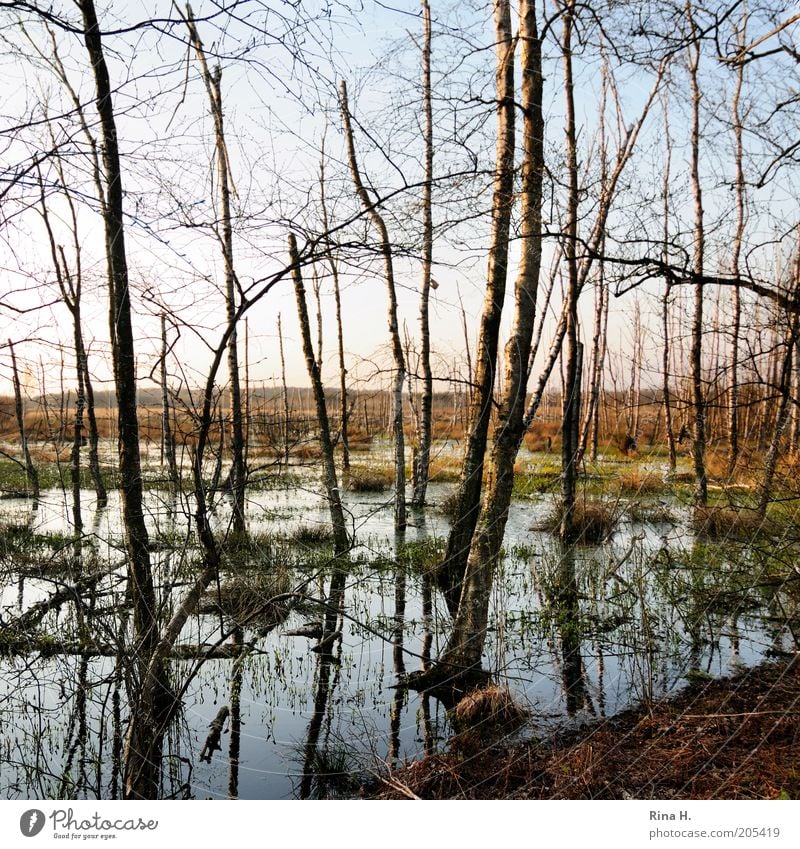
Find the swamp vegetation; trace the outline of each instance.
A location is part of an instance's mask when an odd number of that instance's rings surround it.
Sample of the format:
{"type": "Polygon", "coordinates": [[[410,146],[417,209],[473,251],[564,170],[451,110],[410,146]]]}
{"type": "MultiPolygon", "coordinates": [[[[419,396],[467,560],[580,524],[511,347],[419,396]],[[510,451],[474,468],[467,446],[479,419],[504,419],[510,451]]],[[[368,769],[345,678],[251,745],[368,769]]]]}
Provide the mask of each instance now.
{"type": "MultiPolygon", "coordinates": [[[[582,477],[576,525],[582,529],[574,544],[559,542],[551,479],[554,455],[522,451],[492,600],[484,665],[502,705],[462,704],[455,706],[407,686],[408,674],[428,668],[445,643],[451,620],[434,579],[444,554],[449,521],[443,510],[455,484],[431,477],[428,509],[413,512],[405,534],[395,533],[390,484],[344,490],[343,505],[352,544],[344,558],[337,557],[317,470],[306,460],[292,461],[288,469],[254,478],[248,491],[245,536],[233,532],[231,496],[221,492],[210,513],[222,540],[220,574],[201,598],[166,660],[170,678],[179,687],[180,707],[165,736],[158,795],[174,798],[352,797],[365,788],[396,788],[410,779],[394,771],[410,760],[480,752],[481,769],[488,769],[487,754],[518,739],[528,749],[556,734],[579,735],[581,728],[605,728],[610,718],[634,705],[656,706],[667,696],[796,652],[800,635],[800,577],[795,568],[800,541],[794,499],[776,499],[766,520],[759,522],[751,491],[741,486],[712,488],[715,502],[699,521],[691,505],[691,484],[669,478],[660,452],[631,459],[611,450],[582,477]]],[[[77,553],[64,489],[42,488],[38,502],[21,498],[12,476],[1,509],[3,714],[3,793],[8,797],[109,798],[120,796],[130,646],[124,633],[130,616],[124,568],[125,550],[113,487],[106,507],[96,510],[93,492],[81,492],[87,521],[77,553]]],[[[184,501],[158,483],[159,468],[144,469],[153,479],[144,496],[159,615],[169,620],[178,593],[195,577],[202,555],[184,501]]],[[[391,439],[377,436],[357,464],[377,478],[391,463],[391,439]]],[[[433,445],[442,466],[455,447],[447,441],[433,445]]],[[[412,792],[446,795],[446,787],[426,782],[412,792]]],[[[57,473],[42,463],[43,481],[57,473]]]]}
{"type": "Polygon", "coordinates": [[[800,646],[800,225],[797,217],[798,17],[790,3],[646,2],[582,4],[569,0],[401,5],[254,1],[163,3],[144,21],[123,3],[9,1],[0,30],[10,76],[0,172],[3,342],[0,356],[0,686],[0,795],[8,798],[115,799],[414,797],[798,796],[797,656],[800,646]],[[378,55],[374,31],[385,26],[400,36],[378,55]]]}

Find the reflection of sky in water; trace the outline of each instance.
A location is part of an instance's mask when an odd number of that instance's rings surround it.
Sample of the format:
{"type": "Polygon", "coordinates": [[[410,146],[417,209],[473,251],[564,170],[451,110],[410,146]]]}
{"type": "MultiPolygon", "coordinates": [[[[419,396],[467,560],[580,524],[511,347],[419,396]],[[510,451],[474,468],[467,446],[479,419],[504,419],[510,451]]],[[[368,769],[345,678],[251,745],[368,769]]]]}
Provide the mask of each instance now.
{"type": "MultiPolygon", "coordinates": [[[[554,504],[550,496],[513,503],[506,532],[506,556],[497,584],[486,656],[487,667],[506,678],[514,694],[531,708],[537,725],[581,721],[593,715],[611,714],[648,694],[658,696],[679,686],[691,667],[719,676],[758,661],[774,639],[755,613],[741,614],[734,626],[725,615],[710,614],[700,628],[705,639],[692,652],[685,625],[646,565],[666,539],[673,552],[689,551],[693,542],[685,527],[622,524],[609,544],[576,549],[575,563],[583,636],[581,647],[586,696],[573,719],[566,719],[562,680],[564,665],[556,620],[546,614],[547,597],[542,588],[558,563],[557,545],[547,534],[530,530],[554,504]],[[624,590],[641,577],[651,635],[649,647],[640,608],[624,590]]],[[[391,552],[394,535],[389,494],[347,494],[346,507],[360,544],[354,554],[360,561],[348,578],[345,607],[349,615],[387,637],[383,640],[345,618],[339,669],[331,668],[332,689],[317,748],[349,751],[348,762],[366,766],[386,761],[390,748],[390,715],[396,678],[391,641],[395,600],[393,569],[369,566],[371,560],[391,552]]],[[[240,796],[246,798],[283,798],[295,795],[302,771],[303,748],[314,706],[318,655],[309,651],[311,640],[281,633],[314,616],[294,612],[286,623],[255,643],[258,650],[245,660],[241,700],[240,796]]],[[[27,669],[21,658],[5,661],[0,706],[5,751],[1,793],[9,797],[52,793],[54,778],[30,785],[19,762],[37,760],[58,775],[63,767],[65,727],[69,726],[78,658],[35,660],[27,669]]],[[[197,757],[219,707],[230,703],[231,661],[207,661],[184,697],[185,709],[165,751],[191,762],[191,792],[201,798],[227,795],[229,733],[209,764],[197,757]]],[[[328,522],[327,509],[307,471],[308,486],[248,493],[252,530],[290,533],[297,526],[328,522]]],[[[419,574],[407,578],[404,636],[406,670],[419,669],[424,628],[419,574]]],[[[420,696],[410,693],[399,716],[400,759],[413,758],[424,750],[420,696]]],[[[110,728],[108,683],[100,683],[90,692],[89,728],[104,723],[103,775],[107,775],[110,728]]],[[[64,496],[48,492],[33,522],[40,531],[66,531],[64,496]]],[[[109,541],[119,534],[119,505],[115,495],[94,527],[101,553],[120,558],[109,541]]],[[[447,520],[432,509],[422,525],[408,527],[407,541],[446,534],[447,520]]],[[[193,617],[181,638],[190,643],[215,635],[214,617],[193,617]]],[[[162,497],[147,493],[151,530],[170,530],[162,497]]],[[[434,593],[434,656],[446,637],[447,618],[443,603],[434,593]]],[[[447,722],[442,706],[430,699],[434,737],[447,737],[447,722]]],[[[50,586],[29,578],[24,585],[25,606],[46,595],[50,586]]],[[[18,603],[18,585],[6,583],[0,598],[4,618],[18,603]]],[[[114,668],[112,659],[98,659],[89,664],[89,680],[98,682],[114,668]]],[[[1,510],[4,521],[26,521],[25,504],[8,501],[1,510]]],[[[452,490],[452,485],[431,484],[430,499],[435,505],[452,490]]],[[[189,778],[186,761],[172,759],[184,781],[189,778]]],[[[92,528],[91,499],[87,497],[85,523],[92,528]]],[[[176,681],[188,663],[175,663],[176,681]]],[[[169,558],[156,554],[156,560],[169,569],[169,558]]],[[[96,752],[98,741],[92,738],[89,749],[96,752]]],[[[221,508],[216,521],[227,520],[221,508]]]]}

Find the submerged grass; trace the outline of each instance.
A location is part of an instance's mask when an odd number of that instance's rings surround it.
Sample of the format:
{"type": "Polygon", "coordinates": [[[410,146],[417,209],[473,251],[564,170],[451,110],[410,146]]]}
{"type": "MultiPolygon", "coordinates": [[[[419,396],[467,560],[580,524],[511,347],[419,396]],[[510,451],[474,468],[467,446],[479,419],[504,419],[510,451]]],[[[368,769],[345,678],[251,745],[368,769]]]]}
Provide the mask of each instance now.
{"type": "Polygon", "coordinates": [[[446,549],[446,539],[439,537],[431,537],[423,540],[410,541],[400,544],[397,551],[397,560],[399,564],[415,572],[423,574],[434,574],[441,563],[446,549]]]}

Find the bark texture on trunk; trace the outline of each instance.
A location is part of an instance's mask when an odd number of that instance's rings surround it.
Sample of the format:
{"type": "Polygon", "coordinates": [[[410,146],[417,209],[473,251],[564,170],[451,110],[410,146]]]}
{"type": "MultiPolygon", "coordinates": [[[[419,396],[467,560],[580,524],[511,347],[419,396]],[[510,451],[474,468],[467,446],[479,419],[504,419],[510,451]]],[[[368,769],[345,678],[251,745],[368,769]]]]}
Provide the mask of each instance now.
{"type": "Polygon", "coordinates": [[[567,269],[566,315],[565,330],[566,354],[562,417],[562,486],[561,501],[562,516],[559,533],[562,540],[567,541],[573,537],[573,522],[576,498],[578,446],[575,436],[577,423],[580,419],[580,355],[578,305],[580,286],[578,274],[578,212],[579,194],[576,127],[572,59],[572,40],[574,25],[574,5],[568,3],[562,11],[563,34],[561,47],[564,67],[564,87],[566,107],[565,140],[568,178],[567,215],[565,226],[564,255],[567,269]]]}
{"type": "Polygon", "coordinates": [[[521,258],[514,291],[515,299],[513,327],[505,349],[505,372],[504,389],[493,440],[484,500],[471,544],[458,607],[450,638],[439,664],[453,675],[480,667],[488,623],[489,605],[496,565],[503,539],[513,487],[515,461],[523,438],[529,358],[536,316],[536,307],[542,251],[542,192],[544,169],[542,94],[543,87],[541,45],[533,0],[523,0],[520,4],[520,27],[524,156],[522,169],[521,212],[521,258]]]}
{"type": "Polygon", "coordinates": [[[689,73],[692,98],[691,149],[691,178],[694,209],[694,254],[693,271],[697,279],[694,289],[694,312],[692,326],[692,340],[690,356],[692,388],[692,401],[694,417],[693,428],[693,454],[695,477],[695,504],[702,507],[707,504],[708,491],[705,464],[706,430],[706,416],[702,369],[703,349],[703,316],[704,296],[703,285],[699,281],[703,274],[705,241],[704,217],[699,157],[700,139],[700,114],[701,94],[699,86],[698,74],[701,52],[700,36],[697,32],[690,5],[687,5],[690,26],[694,40],[689,49],[689,73]]]}
{"type": "MultiPolygon", "coordinates": [[[[743,130],[743,118],[741,110],[741,95],[744,79],[744,62],[737,65],[737,78],[732,105],[732,114],[735,142],[736,225],[732,247],[731,272],[735,278],[739,278],[741,251],[746,222],[743,130]]],[[[732,294],[733,319],[731,331],[730,354],[730,373],[728,403],[728,444],[729,450],[728,475],[733,476],[738,461],[739,447],[739,354],[741,327],[741,293],[739,287],[734,287],[732,294]]],[[[744,9],[741,28],[737,32],[737,43],[742,51],[746,45],[746,8],[744,9]]]]}
{"type": "MultiPolygon", "coordinates": [[[[100,121],[103,142],[104,220],[108,271],[110,332],[118,419],[119,480],[127,551],[129,593],[133,608],[133,653],[137,660],[137,673],[131,677],[143,684],[158,637],[157,606],[149,554],[149,540],[144,518],[136,395],[136,371],[123,213],[122,175],[110,81],[93,0],[77,0],[83,17],[85,46],[92,66],[96,90],[95,103],[100,121]]],[[[163,690],[143,700],[141,689],[129,693],[131,713],[124,755],[124,794],[126,798],[155,798],[158,792],[163,728],[159,714],[164,709],[163,690]]],[[[163,680],[163,669],[157,669],[158,678],[163,680]]]]}
{"type": "Polygon", "coordinates": [[[449,610],[454,616],[458,609],[461,589],[473,534],[479,514],[485,452],[492,413],[494,383],[499,341],[500,324],[507,279],[510,223],[514,200],[515,102],[514,65],[515,43],[512,33],[510,5],[506,0],[496,0],[494,7],[496,42],[497,140],[492,211],[492,226],[486,287],[475,360],[475,372],[470,389],[468,429],[454,516],[450,532],[444,561],[439,570],[437,581],[445,596],[449,610]]]}

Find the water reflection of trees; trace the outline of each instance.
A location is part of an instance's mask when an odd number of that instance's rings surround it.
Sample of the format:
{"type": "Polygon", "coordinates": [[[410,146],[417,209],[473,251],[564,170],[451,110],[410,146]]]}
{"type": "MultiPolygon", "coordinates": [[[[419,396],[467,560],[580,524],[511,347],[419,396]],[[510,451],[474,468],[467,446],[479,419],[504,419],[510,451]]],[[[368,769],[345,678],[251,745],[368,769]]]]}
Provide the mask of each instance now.
{"type": "Polygon", "coordinates": [[[594,715],[595,707],[588,688],[585,665],[582,650],[585,628],[585,622],[580,605],[576,569],[575,546],[561,543],[556,569],[542,587],[550,616],[558,634],[560,651],[554,659],[554,666],[560,668],[562,689],[567,713],[571,716],[583,708],[594,715]]]}
{"type": "Polygon", "coordinates": [[[343,750],[331,752],[330,719],[328,709],[330,698],[338,685],[341,663],[343,622],[339,612],[344,600],[346,572],[338,563],[334,568],[324,616],[322,633],[316,644],[317,665],[313,712],[309,724],[303,754],[303,765],[298,794],[301,799],[307,799],[312,797],[323,798],[347,781],[346,766],[341,759],[344,755],[343,750]],[[327,732],[320,743],[324,724],[327,732]]]}

